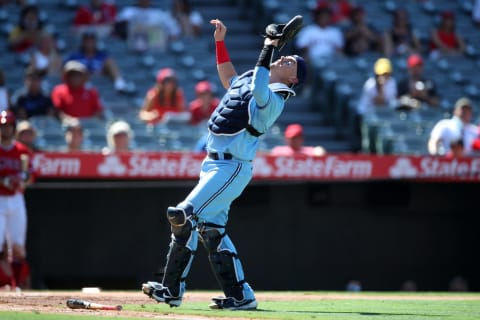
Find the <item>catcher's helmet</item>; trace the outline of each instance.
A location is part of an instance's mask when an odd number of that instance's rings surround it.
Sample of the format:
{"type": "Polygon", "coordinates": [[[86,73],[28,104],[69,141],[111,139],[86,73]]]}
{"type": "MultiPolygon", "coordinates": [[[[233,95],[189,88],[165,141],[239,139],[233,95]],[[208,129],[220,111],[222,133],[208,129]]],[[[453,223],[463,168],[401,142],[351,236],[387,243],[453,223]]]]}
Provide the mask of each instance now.
{"type": "Polygon", "coordinates": [[[0,114],[0,123],[1,125],[8,124],[14,124],[16,123],[16,119],[14,113],[10,111],[2,111],[0,114]]]}

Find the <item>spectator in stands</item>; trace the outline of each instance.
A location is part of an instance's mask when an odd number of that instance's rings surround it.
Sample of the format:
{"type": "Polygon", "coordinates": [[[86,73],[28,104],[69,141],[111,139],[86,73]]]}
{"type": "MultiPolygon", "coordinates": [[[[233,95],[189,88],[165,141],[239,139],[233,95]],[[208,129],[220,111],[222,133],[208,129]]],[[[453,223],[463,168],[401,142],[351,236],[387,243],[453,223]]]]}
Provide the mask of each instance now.
{"type": "Polygon", "coordinates": [[[181,34],[181,29],[174,17],[167,11],[152,7],[151,0],[137,0],[136,6],[125,7],[117,16],[117,33],[123,38],[128,40],[130,48],[136,51],[145,51],[151,49],[165,49],[168,41],[176,38],[181,34]]]}
{"type": "Polygon", "coordinates": [[[345,45],[344,51],[347,55],[354,56],[362,54],[363,52],[379,50],[380,44],[380,38],[376,29],[367,23],[365,16],[364,8],[359,6],[352,8],[351,15],[351,23],[344,33],[345,45]]]}
{"type": "Polygon", "coordinates": [[[274,147],[271,151],[271,155],[276,156],[293,156],[297,155],[316,156],[322,156],[326,154],[326,152],[324,148],[320,146],[315,147],[309,146],[304,146],[304,140],[303,127],[299,124],[291,124],[287,126],[284,134],[285,140],[286,145],[282,146],[278,146],[274,147]]]}
{"type": "Polygon", "coordinates": [[[450,148],[452,141],[462,141],[464,148],[464,154],[469,156],[472,152],[472,145],[476,137],[478,128],[473,124],[471,123],[472,117],[472,102],[467,98],[460,98],[455,104],[453,112],[453,117],[450,119],[443,119],[438,122],[431,131],[430,138],[428,142],[428,150],[431,155],[444,155],[450,152],[450,148]]]}
{"type": "Polygon", "coordinates": [[[142,108],[139,114],[139,118],[144,121],[150,123],[157,123],[163,120],[167,113],[177,113],[185,111],[185,102],[183,90],[179,87],[176,75],[173,69],[169,68],[163,68],[158,73],[156,79],[156,85],[147,92],[142,108]]]}
{"type": "Polygon", "coordinates": [[[203,22],[203,18],[199,11],[192,10],[190,0],[172,0],[172,13],[175,18],[180,26],[182,31],[182,34],[188,36],[193,36],[197,37],[201,35],[201,33],[203,22]]]}
{"type": "Polygon", "coordinates": [[[130,126],[127,122],[123,121],[115,121],[109,128],[107,134],[107,147],[103,149],[103,153],[110,153],[125,152],[130,151],[130,143],[133,138],[133,132],[130,126]]]}
{"type": "Polygon", "coordinates": [[[80,49],[76,52],[71,54],[65,61],[70,61],[72,60],[80,62],[85,66],[91,75],[95,75],[103,73],[109,76],[114,82],[114,86],[117,91],[124,91],[127,89],[127,85],[120,72],[115,60],[109,56],[107,52],[98,49],[97,42],[97,37],[95,33],[89,31],[82,34],[80,49]]]}
{"type": "Polygon", "coordinates": [[[25,70],[25,78],[24,87],[15,92],[12,97],[12,110],[18,119],[27,119],[36,116],[54,116],[55,112],[51,98],[42,88],[42,81],[41,72],[30,67],[25,70]]]}
{"type": "Polygon", "coordinates": [[[18,24],[13,28],[9,35],[8,43],[11,50],[17,53],[23,52],[31,48],[38,40],[43,29],[43,25],[39,18],[39,8],[33,5],[29,5],[22,8],[18,24]]]}
{"type": "Polygon", "coordinates": [[[76,12],[73,23],[76,31],[81,34],[87,30],[94,30],[99,37],[107,37],[112,33],[115,22],[117,12],[117,8],[114,3],[100,0],[90,0],[89,4],[79,6],[76,12]]]}
{"type": "Polygon", "coordinates": [[[67,152],[75,152],[82,151],[83,147],[82,147],[84,139],[84,135],[83,128],[80,121],[75,118],[70,118],[63,122],[65,130],[64,136],[66,144],[64,151],[67,152]]]}
{"type": "Polygon", "coordinates": [[[56,44],[54,38],[50,34],[46,32],[42,32],[39,37],[38,41],[32,53],[29,66],[30,67],[40,72],[41,76],[51,76],[60,77],[63,63],[60,55],[57,50],[56,44]]]}
{"type": "Polygon", "coordinates": [[[442,55],[460,55],[465,53],[465,43],[463,37],[456,31],[455,16],[453,12],[449,11],[445,11],[441,13],[441,18],[439,26],[431,31],[430,41],[431,39],[430,48],[430,54],[432,58],[436,58],[442,55]]]}
{"type": "Polygon", "coordinates": [[[399,81],[397,89],[400,103],[400,106],[410,109],[421,107],[424,104],[435,107],[439,105],[439,98],[437,92],[436,86],[434,81],[425,77],[423,68],[424,62],[422,58],[419,54],[412,54],[407,58],[408,75],[399,81]]]}
{"type": "Polygon", "coordinates": [[[474,4],[474,6],[472,12],[472,17],[473,21],[478,25],[476,26],[480,26],[480,0],[476,0],[474,4]]]}
{"type": "Polygon", "coordinates": [[[61,120],[63,121],[69,118],[80,118],[103,117],[103,108],[97,91],[95,88],[87,87],[86,83],[88,80],[88,71],[84,64],[77,61],[69,61],[64,65],[63,77],[64,83],[55,86],[51,95],[52,100],[61,120]]]}
{"type": "Polygon", "coordinates": [[[5,76],[3,71],[0,67],[0,112],[2,111],[6,111],[10,106],[10,98],[8,90],[6,86],[5,76]]]}
{"type": "Polygon", "coordinates": [[[18,121],[16,128],[16,140],[22,143],[26,146],[28,147],[31,152],[40,151],[35,144],[36,136],[36,130],[28,120],[23,120],[19,122],[18,121]]]}
{"type": "Polygon", "coordinates": [[[297,48],[304,52],[301,56],[308,58],[313,65],[317,59],[328,58],[343,51],[344,41],[342,33],[338,27],[332,25],[332,12],[330,8],[322,6],[314,10],[314,23],[303,28],[298,34],[296,44],[297,48]]]}
{"type": "Polygon", "coordinates": [[[208,119],[219,103],[220,101],[214,94],[213,84],[206,80],[197,83],[195,87],[196,99],[190,102],[189,107],[190,112],[191,116],[191,124],[196,125],[208,119]]]}
{"type": "MultiPolygon", "coordinates": [[[[361,95],[356,108],[356,114],[353,122],[352,151],[357,152],[361,149],[361,142],[362,134],[361,127],[365,116],[369,114],[374,113],[377,108],[396,108],[397,90],[397,86],[396,81],[392,75],[393,71],[390,60],[386,58],[379,58],[374,65],[374,76],[367,79],[363,86],[361,95]]],[[[373,148],[369,151],[375,152],[375,148],[373,148]]]]}
{"type": "Polygon", "coordinates": [[[390,60],[386,58],[379,58],[374,65],[374,76],[367,79],[363,87],[361,96],[357,108],[357,113],[362,116],[375,110],[375,108],[389,107],[391,108],[395,107],[395,103],[397,96],[397,86],[395,78],[392,76],[393,70],[390,60]]]}
{"type": "Polygon", "coordinates": [[[383,51],[385,56],[390,57],[394,55],[406,55],[421,52],[421,43],[414,33],[410,24],[408,12],[403,8],[398,8],[393,13],[392,27],[383,34],[383,51]]]}
{"type": "Polygon", "coordinates": [[[332,24],[338,24],[342,25],[348,23],[351,16],[352,6],[349,0],[318,0],[317,4],[317,8],[324,7],[330,7],[332,14],[332,24]]]}

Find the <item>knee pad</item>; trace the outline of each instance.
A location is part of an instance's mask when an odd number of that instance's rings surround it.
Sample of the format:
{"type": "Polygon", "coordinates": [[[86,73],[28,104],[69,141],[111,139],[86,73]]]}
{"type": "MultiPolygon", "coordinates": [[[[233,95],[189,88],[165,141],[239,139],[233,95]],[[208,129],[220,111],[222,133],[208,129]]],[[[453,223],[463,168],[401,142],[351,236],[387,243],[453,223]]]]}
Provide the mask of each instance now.
{"type": "Polygon", "coordinates": [[[203,244],[207,250],[210,264],[217,280],[225,294],[226,297],[234,297],[239,300],[242,300],[246,297],[253,296],[253,292],[245,281],[244,278],[243,268],[238,258],[236,249],[228,236],[219,230],[224,228],[213,228],[202,226],[200,229],[200,236],[203,244]]]}
{"type": "Polygon", "coordinates": [[[222,239],[225,235],[225,233],[221,233],[219,228],[213,228],[205,227],[203,224],[200,228],[199,232],[200,234],[200,238],[204,246],[207,250],[209,254],[215,252],[217,252],[218,247],[222,240],[222,239]]]}
{"type": "Polygon", "coordinates": [[[189,203],[182,203],[174,207],[168,207],[167,210],[167,218],[169,222],[172,226],[183,226],[186,222],[188,220],[193,216],[194,212],[193,213],[194,209],[193,206],[189,203]]]}

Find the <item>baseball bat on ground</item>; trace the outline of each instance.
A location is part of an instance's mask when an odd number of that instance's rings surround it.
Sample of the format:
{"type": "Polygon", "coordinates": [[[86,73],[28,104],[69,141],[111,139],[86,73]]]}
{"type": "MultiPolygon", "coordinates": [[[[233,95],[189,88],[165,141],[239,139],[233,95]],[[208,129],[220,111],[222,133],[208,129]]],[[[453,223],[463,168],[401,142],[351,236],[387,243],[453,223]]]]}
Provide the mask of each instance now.
{"type": "Polygon", "coordinates": [[[66,303],[69,308],[74,309],[80,309],[101,310],[113,310],[118,311],[122,310],[122,306],[120,305],[112,306],[114,305],[106,305],[100,304],[78,299],[68,299],[66,303]]]}

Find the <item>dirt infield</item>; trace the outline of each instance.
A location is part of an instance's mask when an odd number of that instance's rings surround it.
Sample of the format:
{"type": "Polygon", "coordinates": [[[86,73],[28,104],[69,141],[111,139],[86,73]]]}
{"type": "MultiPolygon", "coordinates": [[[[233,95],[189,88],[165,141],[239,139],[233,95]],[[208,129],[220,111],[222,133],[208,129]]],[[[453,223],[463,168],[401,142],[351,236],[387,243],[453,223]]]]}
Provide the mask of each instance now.
{"type": "MultiPolygon", "coordinates": [[[[167,312],[142,312],[125,310],[115,311],[71,310],[66,305],[66,301],[71,298],[82,299],[97,303],[112,305],[121,305],[130,304],[147,305],[151,304],[156,305],[157,303],[147,297],[140,292],[103,292],[91,294],[79,292],[73,292],[28,291],[19,293],[13,292],[0,292],[0,311],[24,311],[37,313],[60,314],[83,314],[103,316],[118,316],[163,319],[217,319],[212,317],[184,316],[177,314],[174,315],[167,312]]],[[[458,295],[445,295],[437,294],[419,295],[371,294],[363,295],[343,293],[308,293],[286,292],[260,292],[256,294],[259,302],[263,301],[328,300],[347,300],[351,299],[380,300],[474,300],[480,301],[480,296],[458,295]]],[[[205,302],[206,308],[211,298],[220,293],[214,292],[188,292],[184,298],[184,302],[205,302]]]]}

